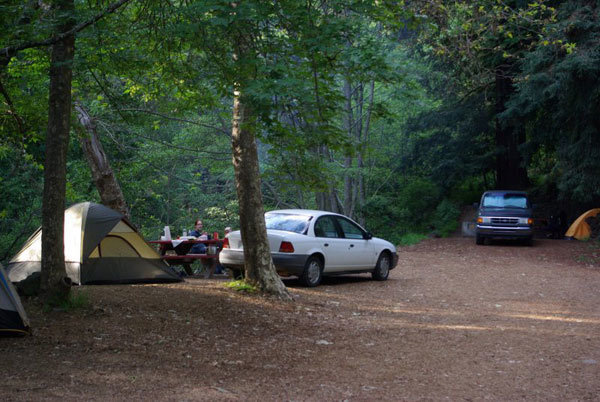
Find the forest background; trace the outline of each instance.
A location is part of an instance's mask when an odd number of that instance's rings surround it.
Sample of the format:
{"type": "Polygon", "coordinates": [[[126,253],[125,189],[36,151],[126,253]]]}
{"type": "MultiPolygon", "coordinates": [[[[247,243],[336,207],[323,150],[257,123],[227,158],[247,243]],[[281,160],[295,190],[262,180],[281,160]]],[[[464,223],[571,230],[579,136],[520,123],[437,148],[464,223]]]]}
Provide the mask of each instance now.
{"type": "MultiPolygon", "coordinates": [[[[433,233],[444,237],[456,230],[462,208],[476,202],[484,190],[495,188],[527,189],[536,204],[567,212],[570,221],[589,208],[600,206],[600,1],[406,1],[238,2],[238,19],[227,19],[222,12],[228,1],[124,0],[108,14],[109,1],[76,0],[69,16],[77,22],[94,20],[76,33],[72,91],[74,104],[67,167],[66,204],[100,200],[82,144],[96,136],[122,189],[134,224],[148,240],[157,239],[168,224],[176,235],[201,217],[205,228],[222,233],[224,226],[240,227],[231,152],[233,86],[240,71],[230,66],[236,50],[222,35],[235,28],[239,42],[251,45],[259,57],[245,64],[247,96],[256,115],[259,158],[265,209],[314,208],[336,211],[352,217],[375,234],[399,244],[433,233]]],[[[6,263],[41,223],[45,139],[48,117],[50,47],[43,44],[55,27],[53,8],[43,1],[6,1],[0,3],[0,262],[6,263]]]]}

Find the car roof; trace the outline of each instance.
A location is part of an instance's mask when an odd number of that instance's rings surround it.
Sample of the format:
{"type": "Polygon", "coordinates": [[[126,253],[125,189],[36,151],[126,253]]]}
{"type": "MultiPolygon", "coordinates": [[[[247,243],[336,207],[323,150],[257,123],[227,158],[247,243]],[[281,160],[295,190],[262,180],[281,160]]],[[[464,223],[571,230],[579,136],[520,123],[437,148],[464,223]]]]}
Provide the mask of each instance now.
{"type": "Polygon", "coordinates": [[[274,213],[293,214],[298,215],[311,216],[316,217],[324,215],[337,215],[342,216],[342,215],[328,211],[315,210],[305,209],[283,209],[279,210],[266,211],[268,213],[274,213]]]}

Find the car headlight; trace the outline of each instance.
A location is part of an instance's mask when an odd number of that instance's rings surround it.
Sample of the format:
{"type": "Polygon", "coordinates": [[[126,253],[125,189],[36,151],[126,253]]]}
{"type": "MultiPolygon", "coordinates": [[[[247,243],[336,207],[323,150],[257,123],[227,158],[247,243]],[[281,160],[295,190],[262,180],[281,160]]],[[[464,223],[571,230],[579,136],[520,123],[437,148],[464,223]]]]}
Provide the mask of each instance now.
{"type": "Polygon", "coordinates": [[[533,219],[531,218],[519,218],[519,224],[533,225],[533,219]]]}
{"type": "Polygon", "coordinates": [[[480,224],[482,224],[487,223],[487,224],[491,223],[491,218],[489,217],[478,217],[477,219],[477,223],[480,224]]]}

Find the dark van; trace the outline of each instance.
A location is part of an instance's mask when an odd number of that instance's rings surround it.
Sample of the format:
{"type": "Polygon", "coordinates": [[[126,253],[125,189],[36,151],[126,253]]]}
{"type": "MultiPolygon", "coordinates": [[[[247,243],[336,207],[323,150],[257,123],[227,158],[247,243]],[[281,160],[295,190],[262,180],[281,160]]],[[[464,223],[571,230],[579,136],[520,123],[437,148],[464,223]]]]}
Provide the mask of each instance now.
{"type": "Polygon", "coordinates": [[[520,191],[512,191],[495,190],[491,191],[487,191],[483,194],[479,205],[476,229],[476,244],[480,245],[484,244],[486,238],[491,239],[511,239],[522,240],[528,245],[532,245],[533,229],[532,206],[528,198],[527,193],[520,191]]]}

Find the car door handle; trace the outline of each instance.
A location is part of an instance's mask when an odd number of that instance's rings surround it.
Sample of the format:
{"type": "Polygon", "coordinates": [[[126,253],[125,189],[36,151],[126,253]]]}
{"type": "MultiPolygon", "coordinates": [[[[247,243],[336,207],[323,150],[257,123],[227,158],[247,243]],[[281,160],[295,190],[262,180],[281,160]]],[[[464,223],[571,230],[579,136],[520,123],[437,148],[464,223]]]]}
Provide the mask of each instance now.
{"type": "Polygon", "coordinates": [[[324,247],[328,247],[329,245],[330,244],[326,243],[325,242],[324,247]]]}
{"type": "Polygon", "coordinates": [[[348,247],[353,248],[354,246],[354,244],[350,244],[350,246],[348,247]]]}

